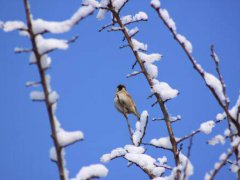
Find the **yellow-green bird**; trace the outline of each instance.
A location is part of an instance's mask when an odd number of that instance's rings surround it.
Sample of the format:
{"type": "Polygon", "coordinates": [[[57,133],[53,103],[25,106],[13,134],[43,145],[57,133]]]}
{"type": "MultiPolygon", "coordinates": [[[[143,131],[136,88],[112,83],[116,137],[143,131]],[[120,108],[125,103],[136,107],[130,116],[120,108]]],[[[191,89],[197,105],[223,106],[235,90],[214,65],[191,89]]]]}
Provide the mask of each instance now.
{"type": "Polygon", "coordinates": [[[138,119],[139,121],[140,117],[140,116],[138,112],[135,104],[131,97],[127,91],[125,85],[120,84],[120,85],[117,86],[117,88],[114,99],[114,103],[117,110],[121,113],[127,118],[127,114],[134,114],[138,119]]]}

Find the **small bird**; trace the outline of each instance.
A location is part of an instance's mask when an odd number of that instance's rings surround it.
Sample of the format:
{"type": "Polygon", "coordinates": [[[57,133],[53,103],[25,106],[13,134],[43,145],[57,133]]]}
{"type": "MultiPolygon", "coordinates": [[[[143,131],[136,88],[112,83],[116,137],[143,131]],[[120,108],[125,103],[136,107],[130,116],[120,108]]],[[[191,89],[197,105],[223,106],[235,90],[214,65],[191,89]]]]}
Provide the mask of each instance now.
{"type": "Polygon", "coordinates": [[[135,104],[131,97],[128,93],[125,86],[121,84],[117,86],[117,88],[114,99],[115,106],[117,110],[121,113],[127,118],[127,114],[134,114],[138,119],[139,121],[140,117],[140,116],[138,112],[135,104]]]}

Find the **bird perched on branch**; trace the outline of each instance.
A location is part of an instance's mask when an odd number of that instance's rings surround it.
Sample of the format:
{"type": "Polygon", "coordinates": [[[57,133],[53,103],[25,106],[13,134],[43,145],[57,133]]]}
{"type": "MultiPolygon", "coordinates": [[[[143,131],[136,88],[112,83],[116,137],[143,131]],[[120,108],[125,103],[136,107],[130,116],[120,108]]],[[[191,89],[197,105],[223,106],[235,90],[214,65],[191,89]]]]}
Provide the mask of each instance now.
{"type": "Polygon", "coordinates": [[[127,114],[134,114],[138,119],[139,121],[140,117],[140,116],[138,112],[135,104],[131,97],[128,93],[125,86],[121,84],[117,86],[117,88],[114,99],[115,106],[117,110],[125,116],[125,118],[127,118],[127,114]]]}

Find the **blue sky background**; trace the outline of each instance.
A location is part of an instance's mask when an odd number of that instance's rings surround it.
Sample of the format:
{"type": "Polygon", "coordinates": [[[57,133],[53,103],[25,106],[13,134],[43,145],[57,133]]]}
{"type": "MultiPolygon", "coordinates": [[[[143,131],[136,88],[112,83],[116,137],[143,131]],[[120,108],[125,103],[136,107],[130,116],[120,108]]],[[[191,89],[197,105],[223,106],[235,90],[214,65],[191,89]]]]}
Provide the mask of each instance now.
{"type": "MultiPolygon", "coordinates": [[[[113,149],[130,143],[127,127],[123,118],[115,109],[113,105],[113,99],[116,86],[120,83],[124,83],[137,104],[139,111],[148,110],[150,117],[162,117],[159,107],[150,108],[155,99],[147,100],[150,90],[143,75],[129,79],[125,78],[126,74],[130,73],[134,58],[131,51],[127,49],[120,50],[122,33],[97,32],[99,28],[110,21],[109,14],[104,21],[96,21],[96,13],[83,21],[70,32],[63,35],[55,35],[51,37],[70,38],[75,35],[79,35],[79,40],[66,51],[58,51],[51,54],[53,60],[52,67],[49,72],[52,76],[52,86],[60,95],[58,106],[57,115],[63,127],[67,130],[82,130],[85,135],[85,140],[66,149],[67,166],[70,171],[70,177],[75,176],[81,166],[97,163],[102,154],[109,152],[113,149]]],[[[18,36],[17,32],[8,33],[0,32],[0,90],[0,112],[1,118],[0,135],[1,139],[0,158],[0,179],[38,180],[49,179],[53,180],[58,179],[57,168],[49,159],[49,150],[52,145],[48,118],[44,103],[32,103],[29,98],[30,89],[25,88],[25,81],[39,79],[36,67],[28,65],[28,54],[15,55],[12,50],[16,47],[29,47],[30,45],[26,38],[18,36]]],[[[216,1],[202,0],[184,0],[172,1],[162,0],[162,5],[169,10],[171,17],[175,20],[178,32],[183,34],[193,43],[193,55],[206,70],[215,74],[213,62],[210,57],[210,45],[214,43],[221,62],[221,67],[227,86],[227,91],[233,106],[239,93],[240,75],[240,55],[239,51],[240,29],[239,19],[240,15],[240,1],[236,0],[229,1],[225,0],[216,1]]],[[[180,137],[198,128],[200,123],[214,119],[217,113],[222,111],[198,75],[193,69],[185,54],[172,37],[150,5],[149,1],[132,0],[122,11],[122,15],[133,14],[144,10],[149,16],[149,22],[136,24],[140,30],[137,39],[148,44],[149,48],[149,53],[158,52],[165,56],[158,64],[159,72],[158,80],[167,82],[173,87],[180,91],[181,95],[166,104],[171,115],[181,115],[183,119],[172,126],[176,135],[180,137]]],[[[202,134],[195,137],[191,155],[191,160],[194,165],[194,174],[190,179],[203,179],[205,172],[212,169],[220,154],[226,150],[227,144],[214,147],[206,145],[206,141],[216,134],[222,133],[227,125],[223,122],[215,128],[213,133],[209,135],[202,134]]],[[[66,1],[48,0],[35,1],[30,0],[31,9],[35,18],[39,17],[48,20],[64,20],[72,15],[80,7],[81,1],[71,0],[66,1]]],[[[134,179],[144,180],[148,178],[141,170],[134,166],[128,168],[126,160],[118,159],[106,164],[110,171],[107,179],[111,180],[134,179]]],[[[0,0],[0,19],[4,21],[11,20],[25,20],[23,2],[15,0],[0,0]]],[[[148,142],[153,138],[159,138],[167,135],[165,124],[161,122],[150,122],[144,142],[148,142]]],[[[172,165],[172,153],[148,147],[147,153],[156,158],[166,155],[172,165]]],[[[227,167],[217,175],[217,179],[235,179],[235,175],[230,172],[227,167]]],[[[188,143],[187,141],[182,152],[186,153],[188,143]]],[[[135,121],[134,116],[130,118],[133,126],[135,121]]]]}

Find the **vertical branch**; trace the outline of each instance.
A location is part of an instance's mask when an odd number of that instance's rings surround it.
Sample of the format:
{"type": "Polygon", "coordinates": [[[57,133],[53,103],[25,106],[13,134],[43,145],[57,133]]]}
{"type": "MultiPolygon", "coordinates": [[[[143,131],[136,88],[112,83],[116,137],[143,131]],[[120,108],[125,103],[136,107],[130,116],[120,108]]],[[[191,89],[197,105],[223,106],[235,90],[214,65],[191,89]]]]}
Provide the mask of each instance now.
{"type": "Polygon", "coordinates": [[[187,160],[186,164],[184,168],[183,173],[184,173],[183,180],[187,180],[187,170],[188,164],[190,160],[190,156],[193,143],[193,136],[190,137],[190,142],[188,147],[187,160]]]}
{"type": "Polygon", "coordinates": [[[24,5],[26,16],[28,29],[28,33],[29,33],[32,46],[33,52],[36,58],[37,62],[37,66],[40,77],[43,90],[45,98],[45,102],[49,118],[51,129],[51,135],[53,139],[54,144],[57,157],[57,163],[60,179],[61,180],[67,180],[65,179],[64,170],[64,165],[62,155],[62,148],[59,143],[57,137],[57,133],[54,118],[54,113],[52,107],[52,105],[49,100],[49,94],[47,86],[47,81],[45,76],[45,72],[41,64],[41,56],[38,50],[36,40],[36,35],[34,34],[31,19],[31,14],[28,2],[28,0],[24,0],[24,5]]]}
{"type": "MultiPolygon", "coordinates": [[[[125,26],[122,22],[118,12],[115,11],[110,0],[109,8],[114,18],[120,27],[122,32],[130,47],[136,59],[136,60],[140,67],[142,72],[146,78],[148,83],[150,86],[152,88],[154,84],[151,78],[147,72],[145,67],[138,54],[136,50],[134,50],[134,48],[132,40],[127,31],[125,26]]],[[[170,120],[170,116],[169,115],[166,107],[164,103],[164,102],[159,94],[156,93],[154,94],[157,99],[158,105],[159,103],[160,108],[163,113],[165,121],[170,139],[173,149],[172,153],[173,151],[176,166],[180,163],[179,158],[179,156],[177,148],[177,143],[175,139],[170,120]]]]}

